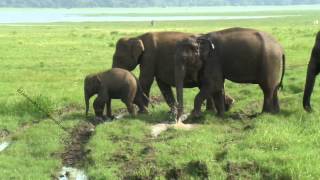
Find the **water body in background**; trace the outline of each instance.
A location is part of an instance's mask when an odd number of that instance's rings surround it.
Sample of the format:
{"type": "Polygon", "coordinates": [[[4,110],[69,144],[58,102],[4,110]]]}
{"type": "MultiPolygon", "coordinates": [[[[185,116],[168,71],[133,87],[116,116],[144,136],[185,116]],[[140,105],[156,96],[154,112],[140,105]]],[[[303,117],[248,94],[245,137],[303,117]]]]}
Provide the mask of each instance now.
{"type": "Polygon", "coordinates": [[[176,8],[100,8],[68,9],[30,9],[4,8],[0,8],[0,23],[4,24],[25,23],[43,23],[66,22],[113,22],[136,21],[162,21],[197,20],[219,20],[242,19],[252,19],[275,18],[284,17],[293,15],[272,15],[272,11],[279,10],[299,10],[303,9],[307,10],[320,9],[320,6],[315,6],[264,6],[257,7],[253,6],[245,7],[208,7],[176,8]],[[210,15],[210,13],[220,13],[253,12],[255,11],[271,11],[270,15],[254,15],[250,16],[248,15],[210,15]]]}

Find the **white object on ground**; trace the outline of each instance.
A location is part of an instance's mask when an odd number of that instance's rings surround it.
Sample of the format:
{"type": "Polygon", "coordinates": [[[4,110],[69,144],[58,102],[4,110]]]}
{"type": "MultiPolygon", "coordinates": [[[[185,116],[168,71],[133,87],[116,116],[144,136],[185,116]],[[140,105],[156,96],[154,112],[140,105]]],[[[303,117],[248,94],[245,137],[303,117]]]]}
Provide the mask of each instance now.
{"type": "Polygon", "coordinates": [[[116,121],[118,119],[122,119],[126,114],[127,116],[127,113],[122,113],[116,116],[115,117],[116,121]]]}
{"type": "Polygon", "coordinates": [[[0,143],[0,152],[4,151],[10,144],[11,143],[7,141],[3,141],[5,142],[0,143]]]}
{"type": "Polygon", "coordinates": [[[88,180],[88,178],[85,174],[84,171],[74,168],[70,167],[63,167],[61,171],[60,170],[58,179],[61,180],[88,180]]]}
{"type": "Polygon", "coordinates": [[[167,124],[161,123],[163,124],[157,124],[152,126],[151,129],[151,134],[153,137],[157,137],[160,133],[167,130],[172,124],[167,124]]]}
{"type": "Polygon", "coordinates": [[[190,130],[198,126],[197,124],[184,124],[183,121],[185,121],[189,115],[190,114],[183,114],[174,124],[164,123],[158,124],[151,126],[151,135],[154,137],[156,137],[163,132],[170,128],[180,129],[185,130],[190,130]]]}
{"type": "Polygon", "coordinates": [[[177,120],[177,124],[179,124],[181,122],[185,121],[188,117],[190,114],[191,113],[189,113],[181,115],[179,119],[177,120]]]}

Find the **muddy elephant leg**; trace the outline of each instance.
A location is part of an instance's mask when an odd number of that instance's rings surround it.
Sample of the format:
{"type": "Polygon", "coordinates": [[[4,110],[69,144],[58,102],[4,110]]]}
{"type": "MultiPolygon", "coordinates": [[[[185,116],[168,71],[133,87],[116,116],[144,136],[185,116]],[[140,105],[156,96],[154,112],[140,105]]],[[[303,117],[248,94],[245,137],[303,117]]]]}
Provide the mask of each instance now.
{"type": "Polygon", "coordinates": [[[217,110],[217,114],[219,117],[223,117],[225,112],[225,101],[224,90],[217,90],[219,91],[215,91],[213,94],[213,97],[215,105],[217,110]]]}
{"type": "Polygon", "coordinates": [[[303,101],[303,106],[306,111],[310,112],[312,109],[310,102],[311,95],[314,87],[316,76],[319,72],[319,70],[320,68],[317,68],[316,60],[312,58],[308,66],[306,81],[304,92],[303,101]]]}
{"type": "Polygon", "coordinates": [[[102,97],[98,95],[98,97],[94,100],[93,105],[96,117],[97,119],[98,117],[101,121],[103,118],[103,112],[105,104],[105,98],[102,98],[102,97]]]}
{"type": "Polygon", "coordinates": [[[174,97],[173,92],[170,85],[169,85],[158,79],[156,79],[157,83],[162,94],[166,102],[170,108],[170,112],[173,112],[176,105],[176,101],[174,97]]]}

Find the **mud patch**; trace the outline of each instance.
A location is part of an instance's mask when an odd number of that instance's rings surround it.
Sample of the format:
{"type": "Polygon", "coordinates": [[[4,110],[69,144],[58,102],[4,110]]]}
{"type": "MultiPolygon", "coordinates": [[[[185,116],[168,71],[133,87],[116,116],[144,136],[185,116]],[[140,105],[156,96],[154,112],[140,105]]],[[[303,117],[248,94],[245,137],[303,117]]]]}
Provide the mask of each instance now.
{"type": "Polygon", "coordinates": [[[65,150],[61,155],[62,162],[63,166],[62,170],[56,175],[56,179],[63,180],[73,179],[86,180],[88,179],[83,170],[77,168],[81,168],[88,164],[92,163],[88,155],[89,154],[91,150],[85,148],[86,143],[87,143],[94,132],[96,127],[92,124],[87,122],[83,122],[76,126],[72,131],[67,143],[65,145],[65,150]]]}
{"type": "Polygon", "coordinates": [[[251,179],[258,174],[259,174],[261,179],[277,179],[290,180],[293,178],[289,175],[285,174],[275,174],[273,173],[268,169],[260,166],[258,163],[254,162],[239,163],[227,162],[227,164],[225,170],[227,172],[228,176],[227,175],[227,180],[246,179],[251,179]]]}
{"type": "Polygon", "coordinates": [[[155,150],[151,143],[151,139],[150,141],[142,142],[136,142],[141,144],[145,147],[139,151],[135,151],[126,145],[122,147],[116,152],[115,153],[111,159],[112,161],[117,162],[121,164],[121,174],[118,176],[122,178],[120,179],[125,179],[130,180],[134,179],[141,180],[139,179],[146,180],[151,180],[156,178],[160,173],[157,169],[156,166],[155,154],[155,150]]]}
{"type": "Polygon", "coordinates": [[[1,129],[0,132],[0,140],[2,140],[9,136],[10,132],[6,129],[1,129]]]}
{"type": "Polygon", "coordinates": [[[62,153],[62,157],[63,165],[69,167],[81,167],[83,166],[86,159],[87,159],[87,154],[91,151],[85,149],[85,146],[88,141],[93,133],[95,129],[95,126],[90,123],[81,123],[73,129],[71,133],[70,142],[66,144],[65,148],[65,152],[62,153]]]}
{"type": "Polygon", "coordinates": [[[242,112],[237,112],[230,114],[230,116],[229,117],[234,120],[248,120],[253,119],[260,115],[262,113],[256,113],[249,111],[251,112],[240,111],[242,112]]]}
{"type": "Polygon", "coordinates": [[[167,180],[168,179],[208,179],[209,175],[209,173],[208,168],[206,163],[201,161],[190,161],[189,163],[180,168],[175,167],[167,171],[165,176],[167,180]]]}

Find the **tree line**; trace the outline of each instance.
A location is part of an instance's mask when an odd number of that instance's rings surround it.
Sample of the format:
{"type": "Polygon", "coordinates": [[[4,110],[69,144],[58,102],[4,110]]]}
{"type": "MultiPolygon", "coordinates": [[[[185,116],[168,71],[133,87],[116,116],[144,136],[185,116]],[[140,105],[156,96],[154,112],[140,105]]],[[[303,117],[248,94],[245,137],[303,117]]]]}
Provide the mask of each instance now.
{"type": "Polygon", "coordinates": [[[283,5],[306,4],[316,4],[320,3],[320,0],[0,0],[0,7],[34,7],[43,8],[41,7],[50,8],[64,8],[87,7],[166,7],[175,6],[177,7],[182,6],[211,6],[234,5],[283,5]]]}

